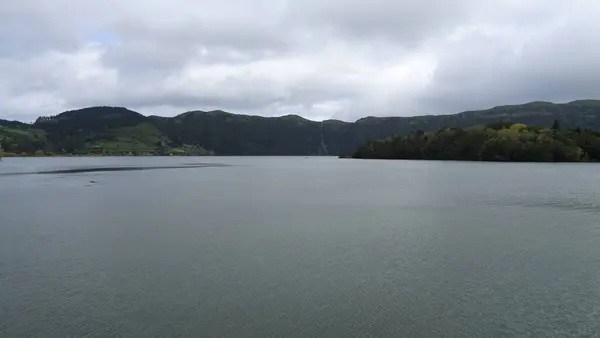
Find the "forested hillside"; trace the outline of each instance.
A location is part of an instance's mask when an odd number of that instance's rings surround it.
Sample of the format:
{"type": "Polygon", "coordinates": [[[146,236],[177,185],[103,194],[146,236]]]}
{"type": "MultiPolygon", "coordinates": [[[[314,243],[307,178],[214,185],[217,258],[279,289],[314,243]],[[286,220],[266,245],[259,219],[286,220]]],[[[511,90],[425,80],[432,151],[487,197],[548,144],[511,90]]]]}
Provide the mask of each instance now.
{"type": "Polygon", "coordinates": [[[368,140],[382,139],[395,135],[406,135],[415,131],[436,132],[445,128],[464,128],[476,125],[488,125],[494,123],[520,123],[547,128],[556,120],[566,129],[579,127],[583,129],[600,130],[600,100],[586,100],[560,104],[534,102],[521,105],[502,106],[480,111],[471,111],[450,115],[435,115],[408,117],[366,117],[353,122],[330,120],[321,122],[311,121],[295,115],[268,117],[233,114],[221,111],[190,111],[171,118],[148,116],[120,107],[92,107],[39,118],[32,124],[0,120],[0,144],[6,154],[32,155],[37,154],[158,155],[329,155],[351,154],[368,140]]]}

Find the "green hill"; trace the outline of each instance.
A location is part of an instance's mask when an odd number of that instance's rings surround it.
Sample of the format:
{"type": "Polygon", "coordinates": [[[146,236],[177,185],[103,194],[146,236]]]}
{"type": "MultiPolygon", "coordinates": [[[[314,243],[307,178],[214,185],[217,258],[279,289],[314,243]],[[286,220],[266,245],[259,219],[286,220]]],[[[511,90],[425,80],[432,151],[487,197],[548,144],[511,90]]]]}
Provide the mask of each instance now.
{"type": "Polygon", "coordinates": [[[38,152],[38,154],[43,153],[47,148],[49,144],[46,132],[40,129],[34,128],[30,125],[15,121],[0,120],[0,147],[3,152],[3,156],[25,155],[28,154],[32,155],[38,152]]]}
{"type": "Polygon", "coordinates": [[[202,155],[211,153],[199,147],[193,145],[177,144],[172,141],[153,123],[151,118],[146,117],[136,112],[120,107],[92,107],[79,110],[65,112],[55,116],[38,118],[32,127],[40,129],[46,132],[48,136],[49,148],[55,153],[102,155],[167,155],[171,154],[184,155],[202,155]]]}
{"type": "Polygon", "coordinates": [[[535,102],[519,105],[501,106],[479,111],[469,111],[451,115],[433,115],[409,117],[366,117],[353,122],[330,120],[321,122],[311,121],[296,115],[277,117],[267,117],[233,114],[222,111],[190,111],[171,118],[148,116],[120,107],[94,107],[65,112],[55,116],[41,117],[32,124],[0,120],[0,142],[6,153],[33,154],[37,152],[61,154],[146,155],[160,155],[164,154],[191,155],[213,154],[222,155],[330,155],[351,154],[368,140],[381,139],[396,135],[405,135],[417,131],[432,132],[447,128],[463,128],[475,125],[487,125],[495,123],[521,123],[543,127],[550,127],[555,119],[565,128],[580,128],[600,131],[600,100],[584,100],[560,104],[545,102],[535,102]]]}

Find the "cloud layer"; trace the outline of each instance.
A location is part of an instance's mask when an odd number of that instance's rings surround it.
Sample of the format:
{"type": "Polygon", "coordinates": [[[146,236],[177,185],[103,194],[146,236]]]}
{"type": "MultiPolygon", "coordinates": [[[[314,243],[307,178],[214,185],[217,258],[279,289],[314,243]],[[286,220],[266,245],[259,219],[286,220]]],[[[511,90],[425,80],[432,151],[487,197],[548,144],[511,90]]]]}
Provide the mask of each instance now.
{"type": "Polygon", "coordinates": [[[336,118],[351,120],[367,115],[407,115],[443,113],[537,100],[566,101],[582,98],[600,98],[600,4],[593,0],[500,0],[491,2],[470,0],[352,0],[223,0],[219,2],[206,0],[85,0],[21,0],[2,3],[0,11],[0,118],[27,120],[65,110],[93,105],[121,105],[149,114],[172,115],[193,109],[221,109],[235,112],[268,115],[299,114],[312,119],[336,118]]]}

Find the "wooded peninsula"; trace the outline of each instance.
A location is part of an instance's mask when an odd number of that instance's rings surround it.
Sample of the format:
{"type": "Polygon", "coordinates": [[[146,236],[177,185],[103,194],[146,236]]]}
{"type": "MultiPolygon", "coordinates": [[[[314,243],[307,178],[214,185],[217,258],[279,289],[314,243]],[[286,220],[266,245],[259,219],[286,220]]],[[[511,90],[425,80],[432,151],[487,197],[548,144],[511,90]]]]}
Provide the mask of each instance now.
{"type": "Polygon", "coordinates": [[[600,132],[579,129],[561,130],[559,122],[555,121],[552,127],[547,129],[521,124],[497,124],[485,126],[480,125],[462,129],[458,128],[448,128],[435,132],[416,131],[408,135],[391,137],[381,140],[368,141],[355,152],[352,157],[367,159],[392,159],[437,160],[490,161],[530,162],[581,162],[600,161],[600,132]]]}

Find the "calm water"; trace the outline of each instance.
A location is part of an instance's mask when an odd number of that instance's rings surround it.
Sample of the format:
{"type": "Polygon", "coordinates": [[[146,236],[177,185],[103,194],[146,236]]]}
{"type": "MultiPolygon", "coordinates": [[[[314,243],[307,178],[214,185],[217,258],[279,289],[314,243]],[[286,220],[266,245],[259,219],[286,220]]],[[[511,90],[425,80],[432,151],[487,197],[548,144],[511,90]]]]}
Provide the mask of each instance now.
{"type": "Polygon", "coordinates": [[[155,336],[240,337],[588,337],[600,335],[600,165],[546,164],[492,164],[480,163],[340,160],[332,158],[118,158],[4,159],[0,164],[0,336],[5,337],[151,337],[155,336]],[[142,170],[114,171],[124,166],[142,170]],[[102,167],[109,171],[79,170],[102,167]]]}

